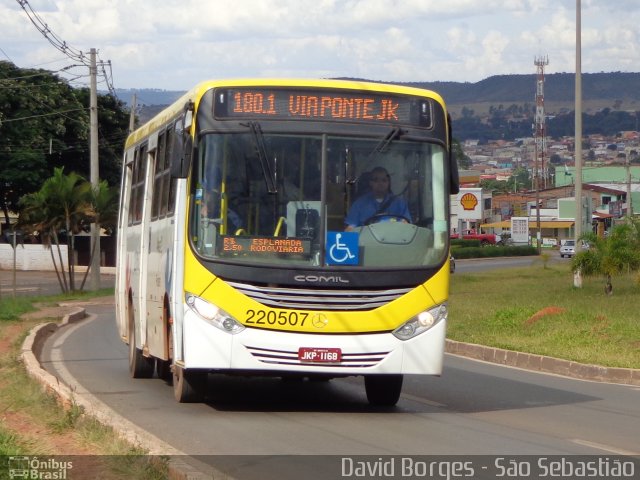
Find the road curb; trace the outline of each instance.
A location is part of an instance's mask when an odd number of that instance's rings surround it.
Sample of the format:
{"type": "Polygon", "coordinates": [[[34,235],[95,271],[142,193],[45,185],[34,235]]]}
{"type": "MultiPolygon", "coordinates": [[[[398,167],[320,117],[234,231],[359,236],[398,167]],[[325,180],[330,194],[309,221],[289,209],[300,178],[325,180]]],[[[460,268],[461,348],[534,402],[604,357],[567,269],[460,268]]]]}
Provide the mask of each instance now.
{"type": "Polygon", "coordinates": [[[200,480],[216,478],[232,480],[232,478],[208,465],[204,465],[202,470],[194,467],[182,459],[186,454],[171,447],[147,432],[137,427],[122,417],[91,395],[81,395],[74,389],[63,383],[56,377],[43,368],[38,359],[47,338],[62,327],[88,318],[84,308],[76,308],[58,323],[52,322],[40,324],[32,328],[21,347],[20,356],[28,374],[42,385],[44,391],[55,396],[64,408],[70,408],[74,406],[80,406],[85,414],[96,419],[101,423],[111,428],[124,440],[148,451],[151,456],[169,456],[168,463],[168,475],[171,480],[200,480]]]}
{"type": "Polygon", "coordinates": [[[539,372],[556,374],[572,378],[610,383],[634,385],[640,385],[640,370],[636,369],[608,367],[586,364],[540,355],[520,352],[455,341],[447,339],[445,349],[447,353],[453,354],[503,365],[516,367],[539,372]]]}
{"type": "Polygon", "coordinates": [[[61,322],[58,323],[52,322],[40,324],[31,329],[28,335],[23,342],[20,353],[20,357],[26,369],[28,374],[38,381],[44,388],[46,392],[54,394],[66,409],[73,405],[73,392],[69,387],[59,382],[59,380],[41,367],[38,358],[41,352],[45,340],[59,328],[82,319],[87,315],[84,308],[76,308],[70,313],[64,316],[61,322]]]}

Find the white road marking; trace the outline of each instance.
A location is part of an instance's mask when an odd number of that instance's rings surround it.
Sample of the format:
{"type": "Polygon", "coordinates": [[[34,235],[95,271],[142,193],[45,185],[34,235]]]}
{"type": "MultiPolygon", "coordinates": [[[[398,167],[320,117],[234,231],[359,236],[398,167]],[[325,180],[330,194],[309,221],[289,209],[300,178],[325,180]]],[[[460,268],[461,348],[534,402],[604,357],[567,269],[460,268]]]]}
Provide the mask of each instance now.
{"type": "Polygon", "coordinates": [[[448,406],[447,405],[437,402],[425,399],[421,397],[410,394],[405,393],[401,393],[401,397],[412,401],[439,408],[445,408],[448,406]]]}
{"type": "Polygon", "coordinates": [[[608,452],[619,455],[630,456],[640,456],[640,452],[633,452],[615,447],[607,445],[580,439],[571,439],[572,442],[581,445],[590,447],[608,452]]]}

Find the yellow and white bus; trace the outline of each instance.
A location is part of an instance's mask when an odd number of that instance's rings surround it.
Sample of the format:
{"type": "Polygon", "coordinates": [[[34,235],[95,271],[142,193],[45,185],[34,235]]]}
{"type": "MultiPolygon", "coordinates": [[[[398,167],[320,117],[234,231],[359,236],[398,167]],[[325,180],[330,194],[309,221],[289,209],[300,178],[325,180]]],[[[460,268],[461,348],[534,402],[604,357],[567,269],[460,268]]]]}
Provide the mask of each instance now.
{"type": "Polygon", "coordinates": [[[392,406],[399,400],[404,374],[440,375],[443,363],[449,282],[449,195],[458,191],[458,172],[451,150],[451,126],[443,99],[435,92],[402,86],[355,81],[319,80],[245,79],[210,81],[198,85],[129,136],[125,146],[119,220],[116,289],[116,315],[119,335],[129,346],[130,373],[135,378],[157,376],[171,381],[178,402],[200,401],[205,396],[208,374],[239,374],[322,379],[362,375],[370,404],[392,406]]]}

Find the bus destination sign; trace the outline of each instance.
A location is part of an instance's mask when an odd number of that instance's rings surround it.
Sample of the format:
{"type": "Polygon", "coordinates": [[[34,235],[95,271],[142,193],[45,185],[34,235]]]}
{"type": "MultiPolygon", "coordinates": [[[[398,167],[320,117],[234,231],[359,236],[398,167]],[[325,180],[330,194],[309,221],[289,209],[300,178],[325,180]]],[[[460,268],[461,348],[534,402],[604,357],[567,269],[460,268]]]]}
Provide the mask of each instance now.
{"type": "Polygon", "coordinates": [[[332,90],[322,90],[244,88],[217,90],[214,111],[216,118],[259,118],[298,120],[323,120],[377,123],[388,123],[409,124],[430,128],[432,117],[430,101],[425,98],[358,91],[332,90]]]}
{"type": "Polygon", "coordinates": [[[271,255],[275,254],[286,255],[309,255],[311,248],[311,244],[310,240],[297,238],[282,238],[251,236],[237,236],[223,235],[219,244],[219,255],[226,256],[248,253],[255,255],[271,255]]]}

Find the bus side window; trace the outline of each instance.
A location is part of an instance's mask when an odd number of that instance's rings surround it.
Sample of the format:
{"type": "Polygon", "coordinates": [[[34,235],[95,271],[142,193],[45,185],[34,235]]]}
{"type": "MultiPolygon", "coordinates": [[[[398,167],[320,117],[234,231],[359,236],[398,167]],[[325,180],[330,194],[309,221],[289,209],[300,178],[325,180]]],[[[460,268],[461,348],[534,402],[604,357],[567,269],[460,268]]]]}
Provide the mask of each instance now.
{"type": "Polygon", "coordinates": [[[132,162],[129,167],[130,182],[129,197],[127,202],[129,207],[128,214],[128,225],[131,226],[134,222],[135,217],[134,210],[135,210],[136,192],[137,187],[136,183],[137,169],[139,168],[138,163],[139,153],[139,149],[135,149],[134,154],[134,158],[132,162]]]}
{"type": "Polygon", "coordinates": [[[142,216],[144,204],[145,183],[146,175],[146,170],[148,162],[147,145],[143,145],[140,149],[140,152],[137,163],[138,166],[136,180],[136,193],[134,215],[134,222],[138,223],[142,221],[142,216]]]}
{"type": "Polygon", "coordinates": [[[162,202],[163,192],[162,193],[165,155],[165,132],[161,132],[158,138],[158,143],[156,151],[154,178],[154,186],[152,194],[152,209],[151,216],[152,220],[162,216],[166,211],[166,206],[163,210],[162,202]]]}
{"type": "Polygon", "coordinates": [[[137,149],[134,156],[131,189],[131,194],[129,203],[130,207],[129,214],[129,224],[139,223],[142,219],[142,213],[144,196],[147,153],[146,144],[137,149]]]}
{"type": "Polygon", "coordinates": [[[173,124],[167,125],[165,145],[165,164],[168,170],[164,180],[163,197],[166,193],[167,199],[166,203],[167,205],[167,215],[173,215],[175,208],[175,192],[177,185],[177,179],[171,173],[171,164],[174,132],[173,124]]]}

